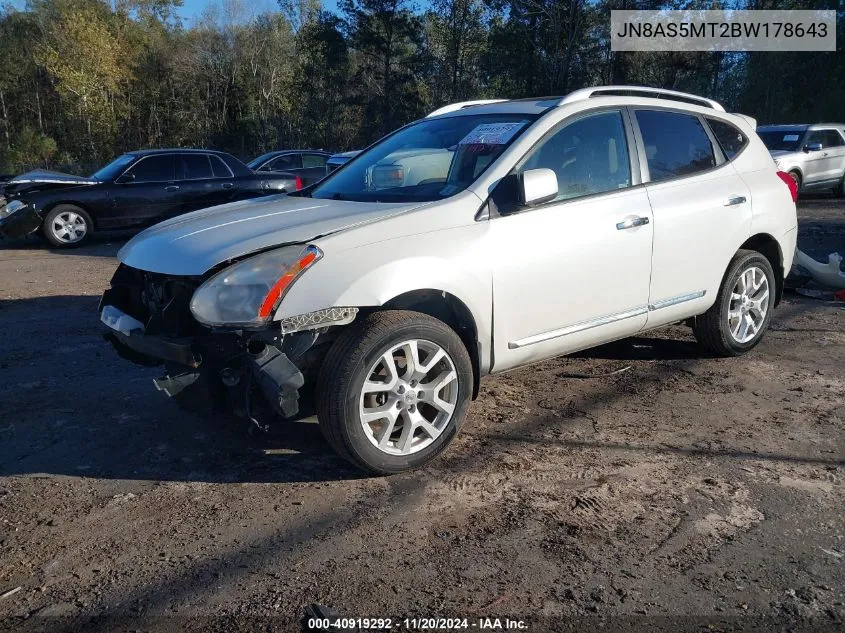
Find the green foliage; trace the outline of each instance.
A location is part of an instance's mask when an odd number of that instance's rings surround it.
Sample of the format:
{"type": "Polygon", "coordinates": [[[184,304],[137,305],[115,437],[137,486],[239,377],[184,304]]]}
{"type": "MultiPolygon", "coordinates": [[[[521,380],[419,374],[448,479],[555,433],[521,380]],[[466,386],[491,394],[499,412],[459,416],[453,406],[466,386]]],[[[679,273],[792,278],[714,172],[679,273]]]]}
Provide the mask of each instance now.
{"type": "MultiPolygon", "coordinates": [[[[188,29],[175,13],[182,0],[28,0],[26,11],[0,8],[0,171],[50,166],[90,172],[117,153],[137,148],[171,146],[216,147],[248,159],[271,148],[316,147],[337,150],[358,148],[445,103],[482,97],[522,97],[564,93],[591,84],[630,83],[686,90],[722,100],[727,106],[765,121],[839,120],[845,97],[845,54],[837,53],[614,53],[610,51],[609,20],[612,9],[703,8],[838,8],[834,0],[429,0],[419,7],[410,0],[340,0],[341,16],[323,11],[320,0],[278,0],[280,11],[255,15],[248,0],[220,0],[188,29]]],[[[845,12],[839,11],[838,42],[845,40],[845,12]]]]}
{"type": "Polygon", "coordinates": [[[0,154],[0,170],[4,173],[18,173],[32,167],[47,167],[51,165],[57,154],[57,145],[54,139],[28,127],[24,127],[17,135],[12,138],[11,146],[0,154]]]}

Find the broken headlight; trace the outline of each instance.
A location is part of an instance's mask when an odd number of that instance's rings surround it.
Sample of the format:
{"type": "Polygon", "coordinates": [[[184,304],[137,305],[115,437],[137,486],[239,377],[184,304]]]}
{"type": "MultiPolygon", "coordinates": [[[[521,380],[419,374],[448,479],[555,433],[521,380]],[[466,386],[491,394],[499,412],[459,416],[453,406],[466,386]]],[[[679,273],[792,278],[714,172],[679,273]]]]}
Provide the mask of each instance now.
{"type": "Polygon", "coordinates": [[[196,290],[190,302],[190,309],[196,319],[205,325],[251,327],[263,325],[269,318],[293,282],[308,268],[322,257],[322,253],[317,247],[309,245],[304,247],[298,246],[286,247],[266,252],[246,259],[227,268],[213,276],[196,290]]]}
{"type": "Polygon", "coordinates": [[[4,207],[0,208],[0,219],[3,219],[24,208],[26,204],[20,200],[15,199],[7,203],[4,207]]]}

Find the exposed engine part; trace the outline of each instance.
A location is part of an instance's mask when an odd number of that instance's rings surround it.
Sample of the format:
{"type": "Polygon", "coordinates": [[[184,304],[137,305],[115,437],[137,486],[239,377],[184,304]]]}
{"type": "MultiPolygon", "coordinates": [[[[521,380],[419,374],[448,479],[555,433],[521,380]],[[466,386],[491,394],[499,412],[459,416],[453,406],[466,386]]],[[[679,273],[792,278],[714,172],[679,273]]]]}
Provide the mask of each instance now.
{"type": "Polygon", "coordinates": [[[342,325],[347,324],[353,321],[358,313],[359,309],[355,307],[333,307],[282,319],[281,324],[283,333],[290,333],[299,331],[316,329],[329,326],[342,325]]]}
{"type": "Polygon", "coordinates": [[[255,379],[269,403],[283,416],[287,418],[294,416],[299,412],[299,390],[304,384],[304,378],[299,368],[275,347],[266,344],[262,349],[250,354],[251,370],[255,379]]]}
{"type": "Polygon", "coordinates": [[[157,389],[164,392],[170,397],[174,397],[186,388],[196,382],[200,377],[200,373],[196,372],[186,372],[175,376],[166,375],[153,379],[154,384],[157,389]]]}

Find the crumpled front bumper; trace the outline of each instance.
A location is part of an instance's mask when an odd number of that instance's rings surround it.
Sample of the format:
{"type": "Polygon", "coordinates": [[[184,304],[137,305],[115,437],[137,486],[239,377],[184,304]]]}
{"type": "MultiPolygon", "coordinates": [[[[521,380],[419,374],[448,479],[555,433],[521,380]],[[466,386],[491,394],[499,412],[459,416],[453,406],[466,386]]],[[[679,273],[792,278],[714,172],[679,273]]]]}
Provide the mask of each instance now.
{"type": "Polygon", "coordinates": [[[42,225],[42,218],[32,206],[27,206],[17,211],[6,217],[0,217],[0,236],[8,238],[19,238],[35,232],[42,225]]]}
{"type": "Polygon", "coordinates": [[[100,304],[101,321],[108,327],[105,337],[113,345],[119,356],[136,364],[147,366],[165,365],[168,374],[154,380],[156,388],[172,397],[182,392],[197,381],[201,381],[222,393],[228,391],[230,396],[238,400],[253,398],[252,386],[256,386],[273,409],[284,418],[291,418],[299,413],[299,390],[306,384],[302,372],[274,342],[238,332],[210,333],[206,336],[173,337],[145,333],[144,325],[109,302],[110,291],[106,291],[100,304]]]}

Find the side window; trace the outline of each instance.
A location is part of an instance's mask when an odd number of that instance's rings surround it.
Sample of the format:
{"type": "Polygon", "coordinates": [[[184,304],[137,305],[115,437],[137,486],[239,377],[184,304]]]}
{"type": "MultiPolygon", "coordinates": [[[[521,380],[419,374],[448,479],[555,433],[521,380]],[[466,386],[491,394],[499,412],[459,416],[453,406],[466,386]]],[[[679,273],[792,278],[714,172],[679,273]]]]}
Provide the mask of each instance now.
{"type": "Polygon", "coordinates": [[[324,167],[326,163],[327,157],[322,155],[310,154],[302,155],[302,168],[324,167]]]}
{"type": "Polygon", "coordinates": [[[621,111],[611,111],[587,116],[568,124],[545,139],[531,152],[518,169],[519,173],[532,169],[543,168],[552,169],[557,176],[559,191],[557,201],[626,188],[631,185],[631,174],[627,142],[621,111]]]}
{"type": "Polygon", "coordinates": [[[741,131],[729,123],[716,119],[706,118],[707,121],[723,152],[729,161],[731,160],[744,148],[748,141],[741,131]]]}
{"type": "Polygon", "coordinates": [[[291,155],[284,155],[270,162],[268,166],[262,169],[262,171],[270,170],[275,171],[284,171],[292,169],[297,169],[301,167],[301,163],[300,156],[295,154],[291,155]]]}
{"type": "Polygon", "coordinates": [[[127,171],[135,176],[134,182],[138,183],[149,182],[153,183],[158,182],[166,182],[174,180],[175,176],[175,160],[173,155],[152,155],[143,158],[131,168],[127,171]]]}
{"type": "Polygon", "coordinates": [[[636,110],[636,116],[644,143],[651,181],[655,182],[680,176],[684,176],[707,170],[716,165],[715,154],[710,140],[698,118],[691,115],[666,111],[646,110],[636,110]]]}
{"type": "Polygon", "coordinates": [[[839,133],[836,130],[830,129],[828,130],[823,130],[823,138],[822,142],[824,148],[831,147],[838,147],[844,144],[843,140],[839,133]]]}
{"type": "Polygon", "coordinates": [[[213,155],[209,155],[209,159],[211,162],[214,178],[229,178],[233,177],[232,171],[219,156],[213,155]]]}
{"type": "Polygon", "coordinates": [[[182,179],[186,180],[205,179],[213,178],[213,174],[208,155],[204,154],[181,154],[182,175],[182,179]]]}

